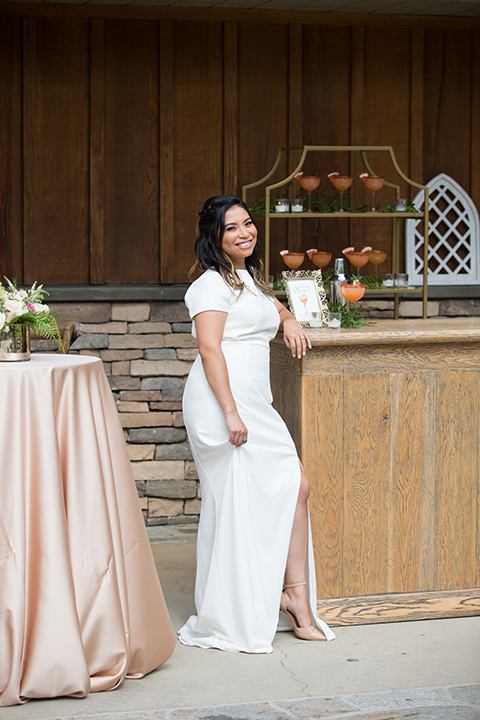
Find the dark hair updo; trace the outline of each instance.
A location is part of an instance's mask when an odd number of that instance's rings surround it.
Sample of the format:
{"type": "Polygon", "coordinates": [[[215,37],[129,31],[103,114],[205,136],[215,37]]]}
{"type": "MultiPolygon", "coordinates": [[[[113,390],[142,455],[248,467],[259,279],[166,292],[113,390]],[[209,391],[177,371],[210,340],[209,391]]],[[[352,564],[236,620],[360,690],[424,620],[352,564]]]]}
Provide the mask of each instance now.
{"type": "MultiPolygon", "coordinates": [[[[213,269],[220,273],[225,281],[233,288],[240,291],[244,290],[244,284],[236,274],[234,266],[231,260],[222,248],[222,241],[225,229],[225,215],[228,210],[234,207],[241,207],[250,215],[248,207],[240,198],[230,195],[221,195],[209,198],[205,203],[200,213],[197,228],[197,238],[195,246],[196,261],[191,272],[201,268],[206,269],[213,269]]],[[[245,258],[245,267],[252,277],[256,285],[263,292],[269,295],[273,295],[271,288],[263,280],[263,262],[261,258],[258,241],[251,255],[245,258]]],[[[257,226],[251,217],[253,224],[257,226]]]]}

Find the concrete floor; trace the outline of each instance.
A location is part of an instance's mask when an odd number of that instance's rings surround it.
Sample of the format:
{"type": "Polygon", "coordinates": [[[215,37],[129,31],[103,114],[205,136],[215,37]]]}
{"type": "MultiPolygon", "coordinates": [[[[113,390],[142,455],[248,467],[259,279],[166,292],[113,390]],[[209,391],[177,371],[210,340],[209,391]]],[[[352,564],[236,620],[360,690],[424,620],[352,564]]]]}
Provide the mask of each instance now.
{"type": "MultiPolygon", "coordinates": [[[[142,680],[127,680],[117,691],[90,695],[82,700],[65,698],[37,701],[0,710],[0,720],[94,720],[174,720],[200,718],[204,720],[268,720],[306,718],[354,718],[358,720],[399,720],[405,718],[420,720],[480,720],[480,617],[334,628],[338,639],[329,643],[305,643],[290,633],[277,634],[271,655],[249,655],[186,647],[179,644],[168,663],[142,680]]],[[[151,545],[174,626],[177,630],[194,611],[193,596],[196,527],[191,526],[167,527],[149,528],[151,545]]]]}

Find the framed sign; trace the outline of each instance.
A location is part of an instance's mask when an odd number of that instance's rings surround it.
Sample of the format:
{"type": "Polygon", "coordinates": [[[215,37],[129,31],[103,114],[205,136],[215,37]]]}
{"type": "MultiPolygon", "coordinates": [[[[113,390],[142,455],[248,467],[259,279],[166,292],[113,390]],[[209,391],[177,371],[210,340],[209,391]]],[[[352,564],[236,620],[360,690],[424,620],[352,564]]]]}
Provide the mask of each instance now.
{"type": "Polygon", "coordinates": [[[282,274],[285,284],[285,288],[290,310],[300,325],[308,327],[316,327],[327,326],[328,316],[328,306],[325,291],[323,286],[321,269],[313,271],[283,271],[282,274]]]}

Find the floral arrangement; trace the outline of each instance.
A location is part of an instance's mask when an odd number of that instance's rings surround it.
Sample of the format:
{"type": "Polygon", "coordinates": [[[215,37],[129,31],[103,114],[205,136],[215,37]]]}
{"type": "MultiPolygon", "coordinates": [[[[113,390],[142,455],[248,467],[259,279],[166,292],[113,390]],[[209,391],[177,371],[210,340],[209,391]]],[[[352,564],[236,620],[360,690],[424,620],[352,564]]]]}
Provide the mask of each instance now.
{"type": "Polygon", "coordinates": [[[55,339],[61,347],[61,337],[55,317],[48,305],[43,302],[44,296],[49,293],[43,289],[43,285],[37,286],[36,281],[29,290],[18,289],[16,280],[12,281],[4,277],[6,283],[5,287],[0,281],[0,331],[15,325],[27,325],[36,335],[50,339],[55,339]]]}

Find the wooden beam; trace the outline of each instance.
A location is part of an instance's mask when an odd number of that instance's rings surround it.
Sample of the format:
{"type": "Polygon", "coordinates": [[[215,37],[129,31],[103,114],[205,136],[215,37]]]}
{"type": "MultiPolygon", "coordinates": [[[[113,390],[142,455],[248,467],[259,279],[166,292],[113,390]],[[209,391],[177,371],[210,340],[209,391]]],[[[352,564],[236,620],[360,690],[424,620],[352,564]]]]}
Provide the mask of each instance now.
{"type": "MultiPolygon", "coordinates": [[[[354,146],[364,144],[364,84],[365,62],[365,27],[352,27],[351,32],[351,78],[350,127],[350,144],[354,146]]],[[[350,244],[361,247],[368,242],[364,242],[365,228],[364,222],[352,220],[348,223],[350,227],[350,244]]],[[[350,174],[356,179],[360,173],[365,170],[359,153],[350,153],[350,174]]]]}
{"type": "MultiPolygon", "coordinates": [[[[25,17],[23,25],[23,144],[24,170],[24,194],[23,198],[24,214],[24,225],[32,226],[35,200],[37,196],[35,189],[34,173],[30,173],[25,170],[29,167],[36,167],[37,89],[37,19],[33,17],[25,17]],[[29,215],[32,215],[28,224],[27,220],[29,215]]],[[[31,281],[30,268],[36,268],[36,242],[29,243],[24,230],[23,247],[29,247],[29,252],[24,254],[23,270],[24,282],[31,281]]]]}
{"type": "Polygon", "coordinates": [[[204,22],[236,22],[266,24],[311,24],[330,26],[363,26],[412,28],[413,27],[462,29],[466,30],[479,29],[480,19],[471,17],[400,15],[369,13],[324,12],[280,10],[211,8],[181,8],[165,6],[88,5],[43,3],[0,2],[0,15],[12,15],[46,17],[86,17],[132,19],[143,19],[204,22]]]}
{"type": "Polygon", "coordinates": [[[341,626],[443,618],[480,616],[480,595],[478,589],[439,591],[431,592],[379,594],[371,596],[328,599],[322,599],[317,602],[318,616],[332,626],[341,626]]]}
{"type": "MultiPolygon", "coordinates": [[[[24,242],[23,237],[23,168],[22,135],[23,131],[22,124],[22,77],[21,50],[14,61],[19,65],[12,68],[12,152],[11,189],[12,197],[10,226],[12,249],[11,254],[13,267],[18,269],[17,280],[23,282],[24,242]]],[[[19,34],[21,39],[22,28],[20,27],[19,34]]]]}
{"type": "Polygon", "coordinates": [[[171,282],[174,258],[174,135],[173,84],[174,50],[173,21],[163,19],[160,23],[159,34],[159,48],[160,116],[159,131],[160,135],[159,148],[160,201],[159,205],[160,213],[159,225],[160,229],[160,282],[165,283],[171,282]]]}
{"type": "Polygon", "coordinates": [[[352,49],[351,56],[351,96],[350,137],[351,145],[362,145],[364,142],[363,134],[364,92],[364,74],[365,52],[365,32],[363,27],[353,27],[352,32],[351,45],[352,49]]]}
{"type": "MultiPolygon", "coordinates": [[[[297,147],[303,144],[302,84],[303,66],[302,62],[303,54],[302,50],[303,44],[303,28],[301,24],[291,24],[289,28],[288,107],[288,144],[292,147],[297,147]]],[[[296,220],[289,218],[288,222],[288,247],[292,252],[301,251],[301,224],[296,220]]],[[[300,152],[288,152],[288,173],[292,172],[297,165],[300,157],[300,152]]]]}
{"type": "Polygon", "coordinates": [[[23,282],[22,196],[23,192],[22,185],[23,180],[22,165],[22,22],[20,17],[1,18],[0,25],[0,63],[8,71],[4,73],[4,80],[0,94],[0,111],[4,120],[0,125],[0,280],[5,275],[9,277],[16,277],[19,283],[23,282]]]}
{"type": "Polygon", "coordinates": [[[477,31],[473,33],[472,52],[472,91],[471,96],[472,100],[471,121],[471,164],[470,175],[471,179],[470,192],[471,197],[477,208],[480,207],[480,136],[479,132],[480,124],[480,32],[477,31]]]}
{"type": "Polygon", "coordinates": [[[224,26],[224,52],[223,56],[224,72],[224,116],[223,120],[224,126],[223,166],[224,182],[224,190],[225,194],[237,195],[239,191],[238,184],[238,61],[237,34],[237,22],[226,22],[224,26]]]}
{"type": "Polygon", "coordinates": [[[410,160],[409,177],[419,183],[423,184],[424,180],[423,165],[423,153],[424,97],[424,32],[423,28],[413,28],[411,35],[411,60],[410,113],[410,160]]]}
{"type": "Polygon", "coordinates": [[[288,130],[288,142],[290,146],[297,146],[302,145],[302,53],[303,29],[301,24],[294,24],[289,26],[289,107],[288,130]]]}
{"type": "Polygon", "coordinates": [[[104,43],[105,21],[101,19],[92,19],[90,25],[90,280],[91,284],[103,284],[104,280],[104,126],[105,68],[104,43]]]}

